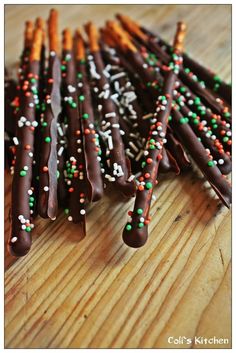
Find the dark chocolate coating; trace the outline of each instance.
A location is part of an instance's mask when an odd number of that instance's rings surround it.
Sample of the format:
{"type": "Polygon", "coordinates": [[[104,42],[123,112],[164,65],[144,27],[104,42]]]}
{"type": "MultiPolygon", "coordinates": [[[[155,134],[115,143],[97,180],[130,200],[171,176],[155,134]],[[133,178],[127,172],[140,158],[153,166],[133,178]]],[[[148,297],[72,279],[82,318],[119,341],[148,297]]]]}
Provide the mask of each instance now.
{"type": "MultiPolygon", "coordinates": [[[[149,212],[153,190],[156,181],[159,164],[159,156],[162,152],[162,149],[153,148],[155,149],[147,149],[148,153],[148,157],[142,173],[145,179],[146,186],[149,182],[153,186],[149,189],[144,187],[144,190],[137,190],[136,195],[133,213],[132,214],[132,221],[126,225],[123,231],[123,239],[126,244],[132,247],[140,247],[144,245],[147,240],[148,236],[147,224],[143,223],[142,227],[139,229],[140,220],[140,216],[138,212],[139,208],[143,211],[142,216],[144,219],[144,223],[148,218],[149,212]],[[131,225],[131,230],[127,230],[127,225],[131,225]],[[148,163],[148,158],[151,158],[151,163],[148,163]],[[145,178],[145,176],[148,172],[149,177],[145,178]]],[[[157,144],[159,142],[163,147],[163,138],[165,137],[167,128],[168,120],[170,113],[172,105],[172,94],[176,78],[176,76],[173,71],[169,71],[166,75],[163,90],[163,95],[168,96],[167,103],[165,106],[165,110],[160,110],[157,114],[157,122],[154,126],[152,125],[150,129],[150,138],[154,140],[157,144]],[[161,124],[163,137],[160,137],[158,131],[158,124],[161,124]],[[157,134],[152,134],[153,130],[157,131],[157,134]]],[[[159,105],[161,103],[157,103],[157,108],[159,105]]]]}
{"type": "MultiPolygon", "coordinates": [[[[107,149],[110,153],[110,160],[112,167],[115,162],[121,167],[124,175],[119,177],[115,179],[115,183],[119,189],[125,196],[130,197],[134,195],[136,188],[134,180],[128,182],[129,174],[129,165],[130,163],[125,155],[124,146],[120,133],[120,129],[116,127],[112,127],[113,124],[119,124],[119,119],[117,115],[116,108],[111,98],[109,96],[106,100],[102,97],[98,99],[102,107],[102,116],[104,117],[110,113],[116,113],[116,115],[105,119],[111,123],[111,132],[113,147],[111,150],[107,149]]],[[[103,73],[104,67],[103,58],[102,60],[101,51],[96,52],[92,53],[98,74],[100,75],[100,79],[96,82],[100,93],[102,92],[106,84],[109,85],[109,83],[107,79],[103,73]]]]}
{"type": "MultiPolygon", "coordinates": [[[[206,148],[210,149],[212,156],[217,160],[222,159],[225,163],[221,165],[218,165],[218,167],[223,174],[228,174],[230,173],[232,168],[232,164],[230,159],[228,155],[225,153],[220,153],[216,147],[215,148],[214,142],[211,138],[207,137],[205,131],[199,129],[199,125],[201,125],[201,123],[199,120],[199,124],[194,124],[192,119],[190,118],[189,117],[189,122],[195,134],[201,138],[201,141],[205,147],[206,148]]],[[[185,105],[181,107],[181,111],[183,115],[187,117],[190,111],[190,109],[185,105]]]]}
{"type": "Polygon", "coordinates": [[[46,109],[44,115],[44,121],[48,125],[41,128],[42,130],[41,152],[40,156],[39,189],[38,212],[41,217],[55,219],[57,215],[58,204],[57,197],[57,122],[61,109],[61,104],[60,85],[61,79],[60,62],[57,56],[49,56],[48,79],[46,89],[46,96],[50,95],[50,104],[45,99],[46,109]],[[47,143],[44,139],[50,137],[51,141],[47,143]],[[45,166],[49,169],[47,172],[42,171],[45,166]],[[44,191],[44,187],[49,187],[48,191],[44,191]]]}
{"type": "MultiPolygon", "coordinates": [[[[210,88],[214,87],[215,81],[214,79],[215,75],[212,71],[206,68],[195,60],[187,55],[185,52],[183,55],[183,66],[186,67],[190,68],[201,80],[205,81],[206,85],[210,87],[210,88]]],[[[221,81],[221,83],[218,89],[218,91],[222,98],[224,98],[231,106],[232,96],[232,87],[223,81],[221,81]]],[[[153,33],[145,28],[146,27],[141,27],[142,31],[147,34],[150,38],[151,39],[159,44],[162,48],[166,52],[170,50],[171,46],[158,35],[153,33]]]]}
{"type": "MultiPolygon", "coordinates": [[[[12,207],[11,211],[12,225],[11,235],[9,241],[9,249],[11,254],[15,256],[24,256],[29,250],[31,246],[31,232],[22,229],[20,221],[18,218],[19,215],[23,215],[25,219],[30,221],[31,217],[30,211],[28,190],[31,190],[32,174],[32,166],[33,158],[29,156],[29,150],[25,150],[25,145],[30,145],[30,152],[33,152],[34,140],[34,130],[25,125],[18,128],[18,136],[19,144],[16,151],[16,161],[12,187],[12,207]],[[20,176],[20,172],[25,166],[29,167],[25,176],[20,176]],[[16,242],[11,242],[14,237],[18,238],[16,242]]],[[[31,123],[35,121],[35,106],[33,96],[30,90],[31,96],[21,95],[21,115],[25,117],[31,123]],[[33,103],[32,107],[28,106],[33,103]]],[[[34,61],[29,64],[29,72],[37,76],[39,72],[39,62],[34,61]]]]}
{"type": "Polygon", "coordinates": [[[172,109],[172,115],[173,119],[172,123],[174,130],[182,141],[192,157],[215,191],[224,204],[228,207],[230,206],[232,194],[230,185],[222,174],[217,166],[208,167],[209,158],[207,153],[203,145],[199,140],[188,123],[180,124],[180,120],[182,116],[178,110],[172,109]]]}
{"type": "Polygon", "coordinates": [[[74,192],[69,192],[68,203],[69,212],[69,216],[71,216],[74,223],[81,223],[85,235],[85,215],[81,214],[80,212],[83,207],[83,210],[85,205],[81,206],[80,201],[80,194],[84,193],[86,199],[87,193],[86,182],[84,154],[83,147],[81,129],[81,123],[79,119],[78,103],[78,99],[76,85],[76,70],[74,57],[72,51],[68,50],[63,50],[62,59],[66,67],[65,77],[63,77],[62,82],[62,92],[63,98],[68,97],[72,97],[75,107],[71,106],[67,100],[64,107],[65,114],[68,120],[67,139],[68,143],[67,147],[68,149],[67,158],[68,156],[67,163],[71,158],[75,158],[76,162],[76,169],[83,172],[84,176],[83,180],[80,180],[79,177],[72,177],[71,182],[69,189],[72,188],[74,192]],[[69,54],[71,60],[66,60],[69,54]],[[81,152],[76,151],[80,146],[81,152]],[[71,92],[69,86],[74,87],[71,92]],[[82,141],[78,145],[78,139],[82,141]],[[82,169],[78,168],[81,164],[82,169]]]}
{"type": "Polygon", "coordinates": [[[169,151],[170,151],[172,155],[175,159],[181,171],[185,171],[189,169],[191,165],[191,163],[188,158],[186,152],[185,152],[183,147],[179,140],[174,136],[173,132],[169,126],[168,125],[167,136],[167,142],[166,146],[168,150],[169,151]]]}
{"type": "Polygon", "coordinates": [[[98,159],[98,152],[96,149],[95,141],[96,137],[96,131],[90,127],[91,123],[94,127],[94,114],[93,110],[91,93],[86,70],[86,66],[84,62],[77,61],[77,72],[81,73],[82,77],[80,82],[82,83],[82,87],[78,88],[79,94],[84,96],[85,100],[79,103],[79,109],[81,122],[81,126],[83,135],[83,144],[85,161],[87,178],[87,196],[89,201],[96,201],[100,200],[103,195],[103,183],[101,170],[100,163],[98,159]],[[83,115],[88,113],[88,118],[84,120],[83,115]],[[85,134],[84,132],[86,129],[91,132],[89,134],[85,134]]]}

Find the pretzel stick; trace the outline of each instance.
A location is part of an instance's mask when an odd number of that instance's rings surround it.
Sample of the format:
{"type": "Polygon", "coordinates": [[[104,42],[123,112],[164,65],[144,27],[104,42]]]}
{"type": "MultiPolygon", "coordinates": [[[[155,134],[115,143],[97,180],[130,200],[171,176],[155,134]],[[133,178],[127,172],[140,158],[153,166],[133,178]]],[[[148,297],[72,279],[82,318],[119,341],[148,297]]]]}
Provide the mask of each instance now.
{"type": "Polygon", "coordinates": [[[136,195],[133,212],[128,214],[131,216],[131,221],[127,223],[123,232],[123,240],[128,246],[135,247],[141,247],[146,243],[148,236],[148,225],[150,221],[149,212],[154,185],[157,183],[156,181],[160,159],[162,158],[162,152],[163,144],[167,141],[165,140],[168,121],[172,105],[172,99],[176,76],[182,64],[182,59],[181,55],[183,48],[183,37],[185,34],[185,24],[178,24],[174,43],[177,47],[174,52],[174,68],[170,66],[164,79],[163,94],[157,98],[156,107],[155,123],[151,125],[145,153],[146,159],[142,175],[139,179],[140,183],[136,195]]]}
{"type": "Polygon", "coordinates": [[[31,246],[31,231],[33,227],[30,220],[34,203],[33,191],[31,187],[32,179],[33,150],[34,142],[34,130],[37,125],[35,118],[35,102],[38,99],[34,89],[35,83],[37,83],[39,72],[39,66],[40,54],[42,43],[42,38],[43,34],[41,29],[35,29],[30,56],[28,79],[25,83],[27,87],[24,91],[24,95],[21,96],[21,115],[18,121],[18,130],[17,134],[18,138],[18,142],[16,154],[16,161],[12,187],[12,207],[11,211],[12,223],[12,228],[9,243],[9,249],[12,255],[17,256],[23,256],[28,252],[31,246]]]}
{"type": "Polygon", "coordinates": [[[70,30],[66,29],[63,32],[62,74],[62,88],[64,104],[65,104],[64,109],[68,122],[67,135],[68,144],[67,149],[68,158],[66,162],[65,179],[68,189],[69,194],[68,207],[65,211],[68,216],[68,220],[80,224],[82,233],[85,235],[86,230],[85,227],[85,201],[87,197],[86,180],[86,171],[85,166],[81,127],[81,121],[79,120],[78,103],[78,98],[76,84],[76,71],[75,62],[72,49],[73,45],[73,39],[70,30]]]}
{"type": "Polygon", "coordinates": [[[92,23],[88,23],[85,27],[89,39],[89,43],[91,54],[89,57],[90,73],[92,76],[95,92],[96,90],[98,104],[101,108],[101,114],[103,119],[101,122],[103,136],[106,141],[107,149],[106,153],[108,158],[112,175],[106,174],[105,176],[109,181],[114,182],[116,185],[125,196],[132,196],[135,192],[136,187],[134,181],[134,176],[130,175],[130,160],[125,156],[124,147],[119,126],[119,120],[116,108],[110,96],[110,88],[108,79],[104,74],[104,63],[102,58],[98,41],[98,33],[96,28],[92,23]]]}
{"type": "Polygon", "coordinates": [[[58,34],[57,29],[55,26],[55,17],[52,16],[52,11],[51,11],[48,23],[49,43],[50,52],[49,56],[46,88],[46,92],[44,100],[45,110],[41,115],[41,126],[42,126],[40,162],[39,181],[39,196],[38,211],[41,217],[46,218],[56,219],[58,206],[57,195],[57,123],[61,108],[61,98],[60,91],[61,77],[60,62],[57,55],[58,49],[55,45],[58,41],[58,34]]]}
{"type": "Polygon", "coordinates": [[[101,158],[101,151],[99,143],[98,135],[95,130],[94,123],[94,115],[92,105],[92,99],[90,91],[90,87],[86,70],[86,56],[83,38],[79,30],[77,30],[75,38],[76,65],[78,93],[80,98],[79,103],[79,108],[83,138],[83,147],[84,151],[87,180],[87,196],[89,201],[98,201],[103,196],[103,183],[101,173],[101,168],[100,164],[101,158]]]}
{"type": "MultiPolygon", "coordinates": [[[[224,99],[231,105],[231,86],[222,81],[217,75],[210,70],[205,68],[204,66],[200,64],[195,60],[190,57],[185,53],[183,55],[183,61],[184,67],[189,68],[202,80],[205,81],[208,86],[215,91],[219,93],[222,97],[224,99]]],[[[127,16],[119,14],[118,13],[117,17],[120,21],[124,27],[129,33],[133,33],[137,38],[143,42],[147,42],[151,40],[156,42],[166,51],[172,47],[170,45],[158,36],[147,30],[146,28],[142,27],[136,22],[127,16]]]]}

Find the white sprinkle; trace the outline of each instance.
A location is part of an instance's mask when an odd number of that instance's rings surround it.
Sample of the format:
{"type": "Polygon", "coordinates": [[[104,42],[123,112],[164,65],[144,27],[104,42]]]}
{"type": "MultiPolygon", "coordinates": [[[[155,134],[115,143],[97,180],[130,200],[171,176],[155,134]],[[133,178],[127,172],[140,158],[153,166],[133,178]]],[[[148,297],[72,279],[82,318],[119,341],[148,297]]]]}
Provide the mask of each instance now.
{"type": "Polygon", "coordinates": [[[130,182],[135,179],[135,175],[130,175],[128,179],[127,178],[128,182],[130,182]]]}
{"type": "Polygon", "coordinates": [[[29,107],[34,107],[34,103],[30,102],[32,103],[29,103],[29,107]]]}
{"type": "Polygon", "coordinates": [[[113,148],[113,141],[111,136],[109,134],[108,139],[108,146],[109,150],[112,150],[113,148]]]}
{"type": "Polygon", "coordinates": [[[86,211],[83,209],[81,209],[80,212],[81,215],[85,215],[86,211]]]}
{"type": "Polygon", "coordinates": [[[61,146],[58,151],[58,156],[61,156],[64,150],[64,148],[65,147],[61,146]]]}
{"type": "Polygon", "coordinates": [[[148,119],[154,116],[152,115],[154,114],[150,113],[145,115],[141,118],[144,120],[148,119]]]}
{"type": "Polygon", "coordinates": [[[67,87],[69,92],[72,93],[76,91],[76,88],[74,86],[70,85],[67,86],[69,87],[67,87]]]}
{"type": "Polygon", "coordinates": [[[120,126],[117,122],[117,124],[112,124],[112,127],[115,128],[120,128],[120,126]]]}
{"type": "MultiPolygon", "coordinates": [[[[33,193],[33,192],[30,188],[28,191],[28,195],[32,195],[33,193]]],[[[20,217],[20,216],[19,215],[19,217],[20,217]]],[[[22,215],[22,217],[23,217],[23,216],[22,215]]]]}
{"type": "Polygon", "coordinates": [[[68,222],[69,220],[70,222],[74,220],[73,219],[72,216],[69,216],[68,218],[68,222]]]}
{"type": "Polygon", "coordinates": [[[55,51],[51,51],[50,54],[50,56],[54,57],[56,55],[55,51]]]}
{"type": "Polygon", "coordinates": [[[133,147],[133,149],[137,154],[139,151],[139,150],[135,145],[134,143],[130,141],[129,144],[132,149],[133,147]]]}
{"type": "Polygon", "coordinates": [[[13,137],[13,141],[15,145],[19,145],[19,142],[17,137],[13,137]]]}
{"type": "Polygon", "coordinates": [[[36,121],[34,121],[30,124],[34,127],[37,127],[38,126],[38,122],[36,121]]]}
{"type": "Polygon", "coordinates": [[[42,189],[46,192],[48,192],[49,191],[49,187],[47,186],[46,186],[42,189]]]}
{"type": "Polygon", "coordinates": [[[11,239],[11,243],[15,243],[18,239],[17,237],[14,237],[11,239]]]}
{"type": "Polygon", "coordinates": [[[106,114],[105,113],[105,118],[107,118],[116,117],[116,113],[115,112],[111,112],[106,114]]]}
{"type": "Polygon", "coordinates": [[[112,76],[111,76],[110,80],[113,81],[122,77],[126,76],[126,73],[122,72],[117,74],[116,74],[112,76]]]}
{"type": "Polygon", "coordinates": [[[26,172],[28,170],[28,166],[24,166],[23,168],[26,172]]]}
{"type": "Polygon", "coordinates": [[[28,153],[29,157],[33,158],[33,152],[30,152],[28,153]]]}
{"type": "Polygon", "coordinates": [[[223,159],[219,159],[218,162],[218,164],[223,165],[224,164],[224,160],[223,159]]]}

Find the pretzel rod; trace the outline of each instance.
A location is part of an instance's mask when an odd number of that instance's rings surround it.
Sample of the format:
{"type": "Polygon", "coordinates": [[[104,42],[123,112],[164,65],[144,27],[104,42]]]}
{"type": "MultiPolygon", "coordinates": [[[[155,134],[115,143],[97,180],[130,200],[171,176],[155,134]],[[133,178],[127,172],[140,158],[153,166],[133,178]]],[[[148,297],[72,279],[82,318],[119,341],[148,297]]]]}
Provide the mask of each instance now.
{"type": "MultiPolygon", "coordinates": [[[[183,93],[186,97],[187,104],[195,113],[200,114],[203,118],[204,122],[205,118],[209,125],[213,128],[214,132],[212,135],[212,139],[218,137],[224,145],[227,150],[229,150],[232,142],[230,138],[231,132],[229,128],[229,124],[222,120],[220,116],[217,116],[204,106],[201,101],[199,97],[195,96],[179,79],[176,83],[176,88],[182,96],[183,93]]],[[[154,59],[157,60],[156,57],[151,56],[150,63],[157,65],[160,71],[159,73],[156,73],[153,67],[147,67],[148,74],[142,70],[140,73],[143,78],[147,80],[146,75],[151,80],[149,81],[155,83],[155,75],[161,84],[162,80],[160,76],[160,72],[162,76],[168,68],[164,65],[161,65],[154,62],[154,59]],[[152,74],[153,71],[154,77],[152,74]],[[149,70],[152,69],[152,71],[149,70]]],[[[142,55],[146,60],[149,65],[148,53],[146,51],[142,51],[142,55]]],[[[217,140],[215,142],[220,148],[222,154],[225,154],[217,140]]],[[[230,168],[222,166],[222,168],[226,170],[230,168]]],[[[229,162],[228,156],[226,156],[226,160],[229,162]]]]}
{"type": "Polygon", "coordinates": [[[176,39],[182,35],[182,28],[178,24],[174,43],[178,46],[175,49],[174,64],[173,68],[170,66],[164,79],[163,94],[157,98],[156,107],[155,122],[151,125],[145,153],[145,164],[143,170],[142,175],[139,179],[140,184],[137,190],[133,212],[129,213],[131,220],[126,225],[123,232],[123,241],[129,246],[137,248],[142,246],[146,243],[148,236],[148,225],[150,221],[149,213],[154,185],[157,183],[157,177],[159,162],[162,157],[162,152],[163,146],[166,142],[166,135],[168,120],[172,106],[172,102],[173,92],[177,74],[182,64],[182,60],[181,53],[182,47],[176,39]]]}
{"type": "MultiPolygon", "coordinates": [[[[60,91],[61,87],[61,75],[60,62],[55,50],[51,50],[49,54],[47,75],[45,91],[44,106],[44,110],[41,116],[40,123],[41,121],[41,145],[39,177],[39,190],[38,211],[41,217],[46,218],[56,219],[58,206],[57,193],[57,123],[61,108],[61,96],[60,91]]],[[[49,47],[53,49],[53,45],[56,41],[54,37],[58,37],[55,31],[50,34],[50,25],[49,27],[49,47]]]]}
{"type": "Polygon", "coordinates": [[[172,111],[172,116],[173,118],[172,123],[178,136],[183,140],[185,146],[189,150],[190,154],[217,194],[218,196],[227,207],[229,207],[231,202],[231,187],[225,178],[221,173],[219,169],[215,164],[212,157],[208,151],[204,147],[195,134],[191,128],[188,123],[181,123],[182,116],[176,108],[176,105],[172,111]]]}
{"type": "Polygon", "coordinates": [[[28,48],[30,49],[32,44],[33,38],[33,22],[31,21],[26,21],[25,24],[24,41],[24,48],[28,48]]]}
{"type": "Polygon", "coordinates": [[[98,201],[103,196],[103,183],[100,164],[101,158],[101,152],[98,135],[95,130],[94,123],[94,116],[92,104],[92,99],[90,91],[90,87],[87,75],[86,64],[85,49],[83,39],[78,29],[76,35],[76,56],[77,60],[76,62],[77,82],[79,98],[79,109],[81,120],[81,125],[83,137],[83,145],[87,178],[87,196],[89,201],[98,201]]]}
{"type": "MultiPolygon", "coordinates": [[[[217,114],[224,114],[226,108],[223,103],[219,103],[212,94],[205,89],[200,83],[192,79],[193,74],[191,73],[189,69],[182,69],[180,73],[180,77],[182,81],[198,95],[202,98],[205,103],[208,104],[211,109],[217,114]]],[[[162,62],[168,65],[170,59],[170,55],[162,49],[162,48],[158,43],[155,38],[149,37],[148,41],[142,39],[140,36],[138,39],[153,52],[159,56],[162,62]]],[[[131,30],[126,25],[124,20],[120,16],[119,18],[122,23],[127,30],[131,30]]],[[[226,114],[230,116],[230,113],[227,109],[226,114]]],[[[133,33],[134,36],[137,33],[133,33]]]]}
{"type": "Polygon", "coordinates": [[[58,11],[54,9],[51,9],[48,21],[48,28],[49,46],[49,50],[50,52],[54,52],[58,54],[59,50],[59,46],[58,29],[58,11]]]}
{"type": "Polygon", "coordinates": [[[72,50],[73,43],[71,33],[67,28],[63,33],[62,71],[62,90],[63,94],[65,117],[66,115],[68,123],[67,134],[67,154],[66,168],[64,172],[65,176],[65,181],[68,187],[69,196],[68,199],[68,209],[64,209],[69,221],[76,223],[80,223],[83,234],[86,232],[85,225],[85,201],[87,197],[86,182],[86,171],[85,166],[83,146],[81,130],[81,122],[79,118],[78,105],[78,98],[76,84],[76,71],[75,62],[72,50]]]}
{"type": "Polygon", "coordinates": [[[16,161],[12,187],[12,207],[11,211],[12,227],[10,238],[8,243],[11,254],[15,256],[23,256],[28,252],[31,246],[31,232],[33,225],[30,219],[33,212],[34,200],[33,191],[31,187],[32,179],[32,175],[34,136],[34,131],[38,124],[35,118],[35,106],[37,103],[38,98],[35,89],[35,85],[37,85],[39,72],[39,62],[40,58],[37,53],[40,53],[42,42],[42,30],[36,28],[34,35],[30,56],[31,60],[29,64],[29,68],[28,79],[25,83],[24,95],[21,95],[21,101],[20,105],[21,109],[21,115],[18,121],[17,136],[18,142],[16,152],[16,161]]]}
{"type": "MultiPolygon", "coordinates": [[[[185,53],[183,55],[183,63],[184,67],[190,68],[201,80],[205,81],[207,85],[216,92],[218,92],[222,97],[224,99],[231,105],[231,86],[222,81],[215,73],[210,70],[206,68],[195,60],[190,57],[185,53]]],[[[137,38],[144,42],[148,42],[151,38],[157,42],[165,51],[169,50],[171,47],[169,44],[158,36],[147,30],[146,28],[142,27],[136,22],[127,16],[122,15],[118,13],[117,17],[124,27],[129,33],[133,33],[137,38]]]]}
{"type": "Polygon", "coordinates": [[[232,168],[232,164],[230,158],[225,152],[222,145],[212,132],[211,128],[207,124],[207,120],[200,120],[197,114],[192,112],[184,103],[185,103],[180,94],[178,94],[177,102],[181,98],[181,103],[180,110],[185,118],[182,119],[182,121],[188,121],[196,135],[199,136],[203,144],[206,148],[210,149],[212,156],[214,157],[215,163],[217,163],[218,167],[223,174],[229,174],[232,168]],[[214,139],[211,138],[214,137],[214,139]]]}
{"type": "Polygon", "coordinates": [[[104,175],[108,180],[115,183],[116,185],[125,196],[132,196],[135,192],[136,187],[133,179],[134,177],[130,175],[130,160],[125,156],[124,147],[119,126],[119,119],[117,115],[117,111],[114,103],[111,98],[110,91],[109,82],[107,78],[104,74],[104,64],[100,50],[97,45],[97,32],[92,23],[90,23],[85,26],[88,35],[91,54],[89,57],[90,74],[94,83],[98,104],[101,109],[100,113],[101,113],[103,119],[101,122],[102,132],[103,136],[106,141],[107,149],[106,154],[108,158],[112,175],[104,175]],[[92,51],[95,45],[96,51],[92,51]],[[95,32],[95,39],[93,37],[95,32]]]}

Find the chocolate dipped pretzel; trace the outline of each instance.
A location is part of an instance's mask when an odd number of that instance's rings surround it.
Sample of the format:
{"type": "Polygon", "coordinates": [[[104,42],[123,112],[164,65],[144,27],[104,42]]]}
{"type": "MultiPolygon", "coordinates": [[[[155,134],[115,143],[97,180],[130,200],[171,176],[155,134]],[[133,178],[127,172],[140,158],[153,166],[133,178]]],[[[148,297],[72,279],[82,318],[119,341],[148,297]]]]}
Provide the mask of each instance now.
{"type": "Polygon", "coordinates": [[[182,58],[181,54],[183,45],[183,39],[186,31],[186,27],[184,23],[178,23],[177,30],[174,41],[175,57],[174,67],[170,67],[166,74],[164,81],[163,92],[158,98],[156,105],[155,123],[151,124],[149,137],[147,143],[147,147],[145,151],[145,165],[143,169],[142,175],[139,179],[140,183],[137,190],[133,212],[128,214],[131,216],[131,220],[127,223],[123,232],[123,239],[126,244],[132,247],[141,247],[146,243],[148,236],[148,226],[150,219],[149,212],[153,190],[156,181],[160,159],[162,158],[162,149],[163,145],[166,141],[166,133],[168,120],[172,106],[172,100],[174,87],[177,75],[182,64],[182,58]]]}
{"type": "Polygon", "coordinates": [[[30,55],[27,79],[24,83],[26,89],[23,89],[24,93],[20,95],[20,101],[21,113],[19,117],[17,129],[17,136],[18,142],[16,150],[16,161],[12,187],[12,204],[11,213],[12,227],[9,242],[8,241],[10,253],[15,256],[24,256],[29,250],[31,246],[31,232],[33,225],[31,222],[32,210],[34,203],[33,191],[31,187],[32,183],[32,172],[34,145],[34,131],[38,124],[35,118],[35,106],[37,103],[38,98],[34,88],[39,78],[39,65],[42,41],[42,30],[37,28],[34,32],[33,41],[30,55]]]}
{"type": "Polygon", "coordinates": [[[60,61],[58,57],[58,44],[57,21],[57,13],[55,10],[51,10],[48,24],[49,40],[49,54],[47,76],[44,102],[45,106],[44,112],[41,115],[41,149],[40,160],[39,183],[39,189],[38,212],[41,217],[55,219],[57,215],[58,204],[57,197],[57,123],[61,108],[61,99],[60,88],[61,78],[60,61]]]}
{"type": "Polygon", "coordinates": [[[101,151],[98,134],[96,132],[94,124],[94,115],[90,87],[87,74],[86,61],[86,53],[83,39],[79,30],[77,30],[75,38],[76,64],[77,87],[79,94],[79,109],[83,139],[83,146],[87,180],[87,197],[89,201],[96,201],[100,200],[103,194],[103,184],[100,161],[101,161],[101,151]]]}
{"type": "MultiPolygon", "coordinates": [[[[169,54],[165,51],[163,49],[156,38],[147,31],[144,32],[142,28],[134,21],[127,16],[121,15],[117,15],[118,18],[129,33],[132,34],[153,52],[156,53],[161,60],[168,65],[170,58],[169,54]]],[[[195,93],[202,98],[205,103],[209,105],[213,111],[217,114],[225,113],[225,107],[230,117],[230,113],[227,108],[224,106],[224,102],[215,99],[214,95],[209,92],[205,87],[203,82],[200,83],[193,79],[193,74],[189,68],[181,69],[180,76],[184,83],[194,90],[195,93]]]]}
{"type": "Polygon", "coordinates": [[[119,189],[124,195],[129,197],[134,195],[136,188],[134,177],[130,172],[130,161],[125,155],[124,147],[121,135],[118,113],[114,104],[110,96],[110,89],[109,82],[103,72],[104,68],[104,64],[100,50],[98,39],[98,31],[92,23],[88,23],[85,28],[88,35],[91,55],[89,56],[90,74],[92,77],[94,84],[94,90],[96,94],[99,108],[102,116],[101,127],[101,131],[107,146],[107,150],[106,152],[110,169],[112,175],[106,173],[105,177],[109,181],[114,182],[119,189]]]}
{"type": "Polygon", "coordinates": [[[63,32],[63,41],[62,64],[61,68],[62,72],[62,88],[64,105],[64,110],[68,121],[67,134],[67,159],[64,173],[69,195],[68,200],[68,209],[64,210],[68,216],[68,220],[76,223],[80,223],[83,234],[86,232],[85,225],[85,202],[87,197],[86,178],[86,172],[83,147],[81,128],[81,122],[79,118],[78,103],[78,99],[81,100],[81,97],[78,98],[76,84],[76,70],[75,59],[73,53],[73,42],[71,33],[69,29],[65,29],[63,32]]]}

